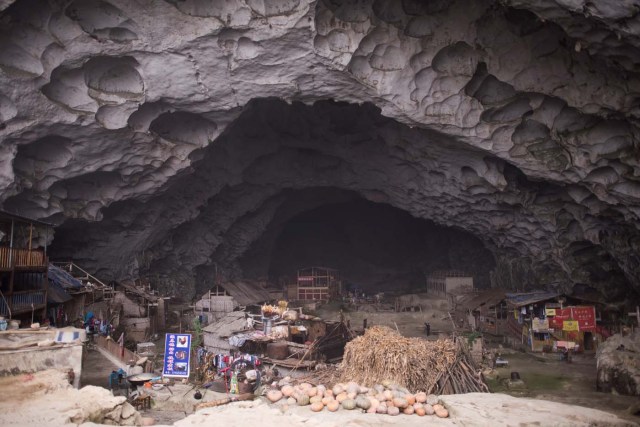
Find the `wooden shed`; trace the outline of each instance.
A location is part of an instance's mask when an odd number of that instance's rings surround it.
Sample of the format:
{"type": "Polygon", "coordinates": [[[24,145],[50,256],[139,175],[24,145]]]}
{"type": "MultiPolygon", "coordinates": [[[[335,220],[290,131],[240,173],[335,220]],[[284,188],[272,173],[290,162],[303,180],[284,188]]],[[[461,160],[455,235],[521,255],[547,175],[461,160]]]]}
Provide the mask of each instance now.
{"type": "Polygon", "coordinates": [[[261,304],[271,300],[271,296],[268,291],[257,283],[246,281],[237,281],[216,285],[204,294],[200,300],[195,303],[194,310],[195,314],[206,317],[205,323],[211,323],[223,317],[237,308],[253,304],[261,304]]]}

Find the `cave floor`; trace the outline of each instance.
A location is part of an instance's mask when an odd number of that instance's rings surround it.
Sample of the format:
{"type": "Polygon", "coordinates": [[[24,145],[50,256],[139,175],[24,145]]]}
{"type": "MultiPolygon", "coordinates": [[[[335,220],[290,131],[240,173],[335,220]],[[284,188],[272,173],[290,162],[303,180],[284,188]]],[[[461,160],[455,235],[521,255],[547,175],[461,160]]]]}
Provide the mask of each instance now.
{"type": "Polygon", "coordinates": [[[491,372],[485,374],[492,392],[503,393],[518,397],[527,397],[592,408],[610,412],[630,421],[639,422],[640,418],[627,413],[627,409],[638,402],[637,396],[625,396],[609,393],[604,393],[596,391],[596,377],[597,371],[595,353],[578,354],[573,355],[571,364],[560,360],[560,354],[551,354],[547,355],[526,353],[508,349],[501,349],[502,357],[510,362],[508,366],[497,368],[491,372]],[[506,386],[505,380],[511,378],[511,372],[518,372],[526,387],[510,389],[506,386]]]}
{"type": "MultiPolygon", "coordinates": [[[[598,392],[596,388],[596,364],[595,353],[573,355],[572,364],[559,360],[559,354],[546,355],[526,353],[502,347],[499,343],[501,340],[497,336],[495,341],[486,343],[490,349],[496,348],[509,363],[509,367],[497,368],[486,376],[492,392],[508,394],[517,397],[526,397],[598,409],[615,414],[622,418],[638,423],[640,418],[627,413],[627,409],[638,402],[637,397],[598,392]],[[510,378],[511,371],[519,373],[526,386],[526,389],[509,390],[502,380],[510,378]]],[[[342,313],[354,329],[361,329],[365,318],[368,326],[381,325],[396,329],[405,336],[427,338],[424,329],[424,322],[430,322],[432,332],[430,339],[436,339],[439,334],[448,334],[452,332],[452,324],[447,314],[445,301],[436,301],[421,311],[407,312],[380,312],[350,311],[342,313]]],[[[325,307],[318,310],[317,314],[326,320],[338,320],[340,316],[340,308],[325,307]]]]}

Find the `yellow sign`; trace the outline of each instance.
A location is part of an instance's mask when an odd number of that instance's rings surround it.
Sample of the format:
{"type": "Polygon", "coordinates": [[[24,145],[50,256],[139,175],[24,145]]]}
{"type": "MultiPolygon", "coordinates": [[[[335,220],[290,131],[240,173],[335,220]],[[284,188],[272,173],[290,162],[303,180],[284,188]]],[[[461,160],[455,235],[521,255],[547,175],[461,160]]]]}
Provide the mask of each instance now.
{"type": "Polygon", "coordinates": [[[546,316],[554,316],[556,315],[556,311],[555,308],[546,308],[545,311],[546,316]]]}
{"type": "Polygon", "coordinates": [[[515,319],[519,319],[519,313],[518,309],[514,309],[514,315],[515,319]]]}
{"type": "Polygon", "coordinates": [[[563,322],[563,331],[579,331],[579,322],[577,321],[570,320],[566,320],[564,321],[563,322]]]}
{"type": "Polygon", "coordinates": [[[549,323],[548,319],[542,319],[542,320],[536,317],[532,321],[532,330],[536,332],[541,331],[548,331],[549,329],[549,323]]]}

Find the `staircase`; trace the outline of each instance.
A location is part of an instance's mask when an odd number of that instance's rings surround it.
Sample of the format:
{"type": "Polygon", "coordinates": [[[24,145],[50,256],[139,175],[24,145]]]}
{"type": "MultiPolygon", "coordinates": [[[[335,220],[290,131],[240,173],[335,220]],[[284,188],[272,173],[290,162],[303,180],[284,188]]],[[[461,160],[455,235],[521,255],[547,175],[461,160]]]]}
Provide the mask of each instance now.
{"type": "Polygon", "coordinates": [[[115,294],[115,291],[113,287],[106,284],[96,277],[77,265],[72,260],[67,262],[52,262],[53,265],[65,271],[70,274],[75,278],[81,281],[87,290],[91,290],[95,297],[96,292],[101,295],[104,300],[108,301],[112,300],[115,294]]]}

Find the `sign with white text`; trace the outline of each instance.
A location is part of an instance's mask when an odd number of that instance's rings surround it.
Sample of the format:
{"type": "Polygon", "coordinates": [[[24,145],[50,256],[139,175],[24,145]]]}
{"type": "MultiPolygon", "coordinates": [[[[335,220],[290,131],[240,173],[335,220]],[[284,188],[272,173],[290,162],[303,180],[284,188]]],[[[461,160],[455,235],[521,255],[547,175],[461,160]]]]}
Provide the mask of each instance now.
{"type": "Polygon", "coordinates": [[[190,358],[191,338],[191,334],[184,334],[166,333],[163,372],[163,376],[167,377],[188,378],[190,373],[190,358]]]}

